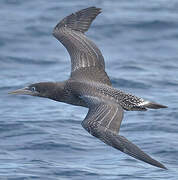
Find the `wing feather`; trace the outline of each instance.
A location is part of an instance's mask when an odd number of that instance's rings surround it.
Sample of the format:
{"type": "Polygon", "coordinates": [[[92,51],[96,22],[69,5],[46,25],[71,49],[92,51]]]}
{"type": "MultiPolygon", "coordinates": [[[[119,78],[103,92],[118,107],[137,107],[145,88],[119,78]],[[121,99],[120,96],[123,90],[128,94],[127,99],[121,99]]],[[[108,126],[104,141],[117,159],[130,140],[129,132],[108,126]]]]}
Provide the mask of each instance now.
{"type": "Polygon", "coordinates": [[[92,22],[101,11],[101,8],[91,7],[79,11],[70,15],[66,17],[61,21],[57,24],[53,31],[53,35],[65,46],[71,58],[71,78],[76,79],[76,76],[80,81],[81,79],[95,81],[109,85],[111,85],[111,83],[105,71],[105,66],[104,59],[101,52],[95,44],[85,36],[84,32],[86,32],[89,28],[92,22]],[[89,76],[84,76],[83,78],[83,74],[87,71],[89,71],[86,73],[91,75],[89,76]]]}
{"type": "Polygon", "coordinates": [[[118,135],[118,134],[123,117],[123,111],[122,107],[116,104],[109,101],[105,101],[105,100],[94,97],[89,96],[82,97],[89,106],[89,111],[85,119],[83,120],[82,125],[88,132],[102,141],[107,144],[131,156],[137,159],[145,162],[152,165],[160,168],[167,169],[163,164],[157,161],[144,152],[137,146],[131,142],[123,136],[118,135]]]}
{"type": "Polygon", "coordinates": [[[102,101],[101,99],[97,99],[90,96],[84,96],[86,97],[82,97],[89,105],[89,111],[86,117],[82,123],[82,126],[85,128],[91,125],[95,128],[94,126],[99,127],[97,126],[102,126],[103,128],[113,132],[117,134],[119,131],[120,127],[123,117],[124,112],[122,107],[118,104],[116,104],[112,102],[107,101],[102,101]]]}

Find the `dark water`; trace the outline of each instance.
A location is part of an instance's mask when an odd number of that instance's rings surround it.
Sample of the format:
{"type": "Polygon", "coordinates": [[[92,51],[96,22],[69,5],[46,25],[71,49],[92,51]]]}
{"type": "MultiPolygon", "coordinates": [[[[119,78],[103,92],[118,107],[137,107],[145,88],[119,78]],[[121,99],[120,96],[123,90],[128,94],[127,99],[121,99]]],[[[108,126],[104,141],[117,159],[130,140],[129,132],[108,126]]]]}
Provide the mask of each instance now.
{"type": "Polygon", "coordinates": [[[52,0],[25,1],[19,0],[0,0],[0,7],[0,124],[0,179],[5,180],[78,180],[89,179],[110,180],[134,180],[141,179],[162,180],[178,180],[178,71],[178,0],[149,0],[145,1],[137,0],[115,0],[111,1],[99,0],[84,1],[80,0],[52,0]],[[23,87],[33,82],[46,81],[61,81],[68,78],[70,71],[70,63],[69,56],[64,48],[51,34],[53,28],[60,19],[69,14],[83,8],[94,5],[103,9],[103,13],[98,16],[87,34],[93,39],[100,48],[106,60],[106,70],[111,78],[113,86],[137,95],[169,106],[169,109],[152,110],[145,112],[126,112],[122,125],[120,133],[135,143],[150,155],[164,164],[169,170],[165,171],[136,160],[104,144],[87,133],[80,124],[87,113],[87,109],[56,102],[46,99],[30,97],[7,95],[8,91],[23,87]]]}

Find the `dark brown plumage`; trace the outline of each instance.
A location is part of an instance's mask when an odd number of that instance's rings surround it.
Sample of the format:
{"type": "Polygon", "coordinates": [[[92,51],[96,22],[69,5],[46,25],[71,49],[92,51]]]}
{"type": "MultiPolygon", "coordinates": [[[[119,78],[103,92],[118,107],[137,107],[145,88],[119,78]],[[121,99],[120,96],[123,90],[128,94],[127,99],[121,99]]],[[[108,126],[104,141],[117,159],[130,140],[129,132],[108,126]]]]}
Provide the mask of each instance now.
{"type": "Polygon", "coordinates": [[[138,97],[113,88],[110,80],[105,70],[105,66],[104,59],[100,51],[94,43],[85,36],[84,32],[86,32],[90,26],[92,22],[101,11],[101,8],[91,7],[77,12],[66,17],[55,26],[53,34],[65,47],[69,52],[71,59],[71,74],[69,79],[63,82],[56,82],[58,83],[48,82],[36,83],[22,89],[11,92],[13,94],[24,94],[43,97],[66,103],[89,108],[88,114],[82,123],[82,125],[89,133],[98,138],[107,144],[135,158],[155,166],[166,169],[164,165],[152,158],[141,150],[135,145],[124,137],[119,135],[118,134],[123,117],[124,110],[133,110],[144,111],[148,108],[155,109],[166,108],[166,106],[151,102],[138,97]]]}

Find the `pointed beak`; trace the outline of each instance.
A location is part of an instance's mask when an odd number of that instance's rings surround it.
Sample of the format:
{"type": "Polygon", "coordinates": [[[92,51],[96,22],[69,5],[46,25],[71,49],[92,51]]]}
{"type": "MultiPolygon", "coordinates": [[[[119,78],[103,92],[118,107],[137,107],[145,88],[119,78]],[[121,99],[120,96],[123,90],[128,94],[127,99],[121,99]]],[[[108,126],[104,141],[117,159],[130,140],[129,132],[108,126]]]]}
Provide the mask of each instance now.
{"type": "Polygon", "coordinates": [[[10,94],[23,95],[33,95],[34,94],[31,90],[30,91],[28,87],[25,87],[25,88],[14,90],[16,91],[12,91],[7,94],[10,94]]]}

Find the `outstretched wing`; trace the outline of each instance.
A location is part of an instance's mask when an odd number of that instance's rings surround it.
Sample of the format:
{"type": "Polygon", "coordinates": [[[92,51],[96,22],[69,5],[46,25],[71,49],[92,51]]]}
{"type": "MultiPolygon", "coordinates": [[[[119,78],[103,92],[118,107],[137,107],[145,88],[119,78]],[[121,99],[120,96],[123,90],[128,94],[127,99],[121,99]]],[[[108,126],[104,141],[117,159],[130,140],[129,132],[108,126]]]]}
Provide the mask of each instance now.
{"type": "Polygon", "coordinates": [[[82,125],[89,133],[103,141],[105,143],[129,155],[135,158],[160,168],[167,169],[164,165],[159,162],[155,160],[145,153],[137,146],[124,137],[119,135],[118,134],[120,127],[121,122],[123,118],[123,110],[121,106],[112,102],[101,100],[91,97],[86,96],[88,97],[82,97],[87,104],[88,102],[89,107],[89,111],[85,119],[83,120],[82,125]]]}
{"type": "Polygon", "coordinates": [[[111,83],[105,71],[105,66],[104,59],[100,51],[94,43],[85,36],[84,32],[85,32],[89,29],[90,25],[99,13],[101,13],[101,9],[99,8],[94,7],[90,7],[85,9],[84,9],[77,12],[66,17],[56,25],[55,29],[54,27],[53,35],[65,46],[69,53],[71,58],[71,78],[80,80],[81,79],[85,79],[99,82],[111,85],[111,83]],[[83,75],[86,74],[88,75],[83,75]]]}

